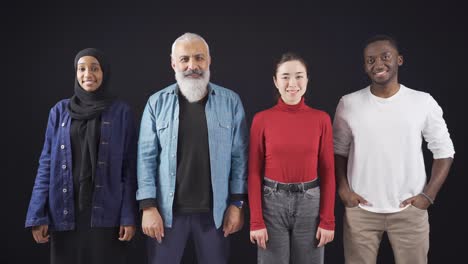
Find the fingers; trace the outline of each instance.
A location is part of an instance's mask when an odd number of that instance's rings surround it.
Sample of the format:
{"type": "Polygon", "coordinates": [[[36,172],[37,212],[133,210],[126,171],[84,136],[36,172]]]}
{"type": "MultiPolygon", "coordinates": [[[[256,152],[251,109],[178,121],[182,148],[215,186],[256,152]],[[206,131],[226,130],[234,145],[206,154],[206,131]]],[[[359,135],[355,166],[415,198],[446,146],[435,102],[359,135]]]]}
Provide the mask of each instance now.
{"type": "Polygon", "coordinates": [[[124,226],[120,226],[119,231],[119,240],[121,240],[122,242],[125,233],[125,229],[124,226]]]}
{"type": "Polygon", "coordinates": [[[316,236],[317,240],[319,240],[319,245],[318,243],[317,247],[321,247],[334,240],[334,231],[328,230],[323,229],[319,227],[317,231],[317,235],[316,236]]]}
{"type": "Polygon", "coordinates": [[[359,204],[364,204],[362,205],[370,206],[371,204],[365,199],[361,196],[357,194],[356,195],[358,199],[359,204]]]}
{"type": "Polygon", "coordinates": [[[415,197],[410,197],[412,198],[409,198],[405,200],[400,204],[400,208],[404,207],[410,204],[412,204],[415,199],[415,197]]]}
{"type": "Polygon", "coordinates": [[[230,235],[232,232],[233,234],[233,225],[228,223],[229,224],[226,224],[223,228],[224,233],[224,237],[226,237],[230,235]]]}
{"type": "Polygon", "coordinates": [[[258,244],[261,248],[266,249],[266,247],[267,237],[265,235],[261,235],[258,241],[258,244]]]}
{"type": "Polygon", "coordinates": [[[134,227],[132,226],[120,226],[119,236],[119,240],[122,241],[130,241],[134,235],[134,227]]]}
{"type": "Polygon", "coordinates": [[[33,237],[37,244],[38,243],[47,243],[49,240],[48,229],[48,225],[42,225],[40,226],[36,226],[32,228],[32,233],[33,237]]]}
{"type": "Polygon", "coordinates": [[[250,234],[250,241],[254,244],[256,243],[258,247],[265,249],[266,249],[266,244],[268,240],[268,233],[266,229],[260,229],[262,230],[251,231],[250,234]]]}

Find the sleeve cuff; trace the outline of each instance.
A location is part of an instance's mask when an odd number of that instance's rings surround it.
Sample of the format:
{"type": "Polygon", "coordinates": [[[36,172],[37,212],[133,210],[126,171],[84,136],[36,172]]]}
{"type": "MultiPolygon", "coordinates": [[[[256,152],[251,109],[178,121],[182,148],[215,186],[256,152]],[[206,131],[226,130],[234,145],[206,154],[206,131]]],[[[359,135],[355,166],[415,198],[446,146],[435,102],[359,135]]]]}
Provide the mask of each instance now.
{"type": "Polygon", "coordinates": [[[242,201],[247,202],[247,194],[231,194],[230,197],[230,202],[242,201]]]}
{"type": "Polygon", "coordinates": [[[139,201],[139,209],[142,210],[151,207],[157,207],[157,202],[155,198],[147,198],[149,199],[144,199],[139,201]]]}

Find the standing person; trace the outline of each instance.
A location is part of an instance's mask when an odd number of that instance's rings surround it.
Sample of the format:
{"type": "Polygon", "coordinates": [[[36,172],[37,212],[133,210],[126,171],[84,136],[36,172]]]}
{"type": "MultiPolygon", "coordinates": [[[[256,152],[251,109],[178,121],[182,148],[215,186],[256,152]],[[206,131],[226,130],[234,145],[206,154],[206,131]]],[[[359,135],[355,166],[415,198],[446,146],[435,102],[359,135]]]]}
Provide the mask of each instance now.
{"type": "Polygon", "coordinates": [[[175,40],[172,46],[171,63],[177,82],[150,96],[142,117],[138,150],[138,185],[137,198],[143,211],[142,222],[143,232],[147,235],[149,263],[179,263],[183,255],[185,245],[189,235],[193,238],[199,263],[227,263],[229,256],[229,235],[240,230],[243,224],[244,213],[242,207],[246,194],[247,133],[244,110],[239,96],[230,90],[209,82],[211,58],[208,45],[201,36],[191,33],[186,33],[175,40]]]}
{"type": "Polygon", "coordinates": [[[81,51],[76,55],[74,63],[76,76],[73,96],[57,103],[50,111],[43,150],[40,157],[39,166],[26,219],[26,227],[32,227],[32,233],[36,243],[45,243],[51,240],[51,263],[83,264],[102,263],[125,263],[127,244],[123,241],[129,241],[134,237],[137,211],[135,198],[136,186],[136,131],[133,114],[127,104],[115,99],[109,95],[109,85],[110,69],[103,53],[96,49],[89,48],[81,51]]]}
{"type": "Polygon", "coordinates": [[[370,86],[358,91],[342,97],[337,107],[334,122],[334,142],[338,191],[345,206],[344,223],[344,250],[346,263],[376,263],[378,249],[383,233],[387,232],[397,264],[409,263],[413,264],[426,263],[429,246],[429,226],[427,209],[434,201],[438,192],[446,178],[452,163],[454,148],[442,115],[442,109],[429,94],[408,88],[398,82],[398,69],[403,63],[403,58],[394,39],[384,35],[379,35],[367,40],[364,49],[364,68],[371,81],[370,86]],[[426,185],[426,178],[422,147],[423,137],[428,143],[428,148],[433,154],[432,172],[430,180],[426,185]]]}
{"type": "Polygon", "coordinates": [[[251,211],[250,236],[251,242],[258,245],[258,263],[324,263],[324,245],[333,240],[335,223],[334,216],[335,183],[333,149],[333,139],[331,121],[329,115],[322,111],[310,107],[305,104],[304,97],[307,88],[308,76],[306,63],[302,57],[292,53],[286,53],[278,60],[273,76],[273,80],[279,94],[277,104],[273,107],[256,114],[253,120],[250,136],[249,171],[248,182],[250,213],[251,211]]]}

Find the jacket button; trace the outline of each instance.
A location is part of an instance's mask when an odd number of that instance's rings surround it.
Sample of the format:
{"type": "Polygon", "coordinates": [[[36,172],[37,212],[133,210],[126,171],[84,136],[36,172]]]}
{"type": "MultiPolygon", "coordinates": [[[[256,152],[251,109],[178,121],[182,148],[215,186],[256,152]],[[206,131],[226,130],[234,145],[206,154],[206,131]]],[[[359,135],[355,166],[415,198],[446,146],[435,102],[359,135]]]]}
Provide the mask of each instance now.
{"type": "Polygon", "coordinates": [[[172,191],[171,193],[168,194],[172,197],[173,195],[172,191]]]}
{"type": "Polygon", "coordinates": [[[64,187],[62,191],[64,192],[62,193],[64,193],[68,192],[67,191],[66,187],[65,189],[64,187]]]}
{"type": "Polygon", "coordinates": [[[63,214],[66,215],[68,214],[68,210],[64,209],[66,210],[63,210],[63,214]]]}
{"type": "Polygon", "coordinates": [[[64,121],[61,125],[63,128],[65,125],[64,121]]]}
{"type": "Polygon", "coordinates": [[[61,145],[60,148],[63,149],[65,148],[65,145],[61,145]]]}
{"type": "Polygon", "coordinates": [[[66,164],[62,165],[62,169],[64,169],[64,170],[68,167],[65,165],[66,164]]]}

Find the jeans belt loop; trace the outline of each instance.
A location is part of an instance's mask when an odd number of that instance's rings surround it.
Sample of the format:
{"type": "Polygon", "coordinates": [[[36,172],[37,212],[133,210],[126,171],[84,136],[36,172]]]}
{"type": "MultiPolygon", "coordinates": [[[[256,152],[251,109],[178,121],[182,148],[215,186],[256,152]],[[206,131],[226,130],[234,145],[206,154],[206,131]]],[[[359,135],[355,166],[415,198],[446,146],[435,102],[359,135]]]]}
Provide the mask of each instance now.
{"type": "Polygon", "coordinates": [[[303,182],[301,184],[302,189],[301,192],[305,192],[305,186],[303,182]]]}
{"type": "Polygon", "coordinates": [[[274,191],[277,191],[278,189],[278,182],[275,181],[274,187],[274,191]]]}

